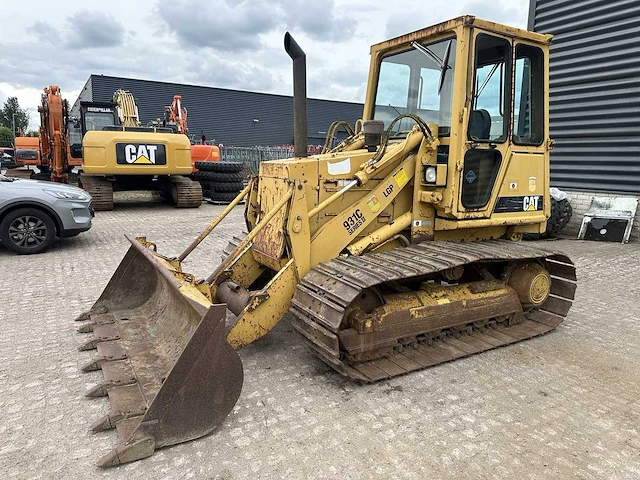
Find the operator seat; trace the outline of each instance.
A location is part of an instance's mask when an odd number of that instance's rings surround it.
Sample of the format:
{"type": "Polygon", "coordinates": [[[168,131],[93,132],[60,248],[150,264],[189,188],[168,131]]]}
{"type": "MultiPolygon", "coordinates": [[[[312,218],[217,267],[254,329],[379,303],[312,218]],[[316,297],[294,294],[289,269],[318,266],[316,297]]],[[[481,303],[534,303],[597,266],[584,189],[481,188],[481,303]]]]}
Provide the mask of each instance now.
{"type": "Polygon", "coordinates": [[[491,114],[485,109],[479,109],[477,110],[473,110],[470,117],[469,126],[469,134],[472,139],[477,140],[490,140],[491,122],[491,114]]]}

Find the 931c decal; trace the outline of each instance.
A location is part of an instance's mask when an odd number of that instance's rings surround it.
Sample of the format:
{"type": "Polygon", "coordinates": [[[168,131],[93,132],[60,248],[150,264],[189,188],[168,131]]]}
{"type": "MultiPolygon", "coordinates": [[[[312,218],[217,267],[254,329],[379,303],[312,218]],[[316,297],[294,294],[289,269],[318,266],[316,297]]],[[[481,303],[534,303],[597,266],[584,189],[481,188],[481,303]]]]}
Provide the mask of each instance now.
{"type": "Polygon", "coordinates": [[[343,223],[344,227],[351,236],[355,231],[356,231],[366,222],[366,218],[360,209],[356,209],[353,214],[350,215],[343,223]]]}
{"type": "Polygon", "coordinates": [[[523,197],[500,197],[493,212],[496,213],[529,212],[544,211],[544,200],[543,196],[525,196],[523,197]]]}

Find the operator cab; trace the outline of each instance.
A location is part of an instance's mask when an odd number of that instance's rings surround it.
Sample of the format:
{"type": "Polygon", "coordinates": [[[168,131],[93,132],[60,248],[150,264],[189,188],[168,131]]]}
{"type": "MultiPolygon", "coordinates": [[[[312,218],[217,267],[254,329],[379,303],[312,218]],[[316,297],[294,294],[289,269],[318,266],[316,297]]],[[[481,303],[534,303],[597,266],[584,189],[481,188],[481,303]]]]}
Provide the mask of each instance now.
{"type": "MultiPolygon", "coordinates": [[[[437,185],[445,184],[441,216],[459,220],[489,218],[495,214],[520,214],[524,211],[543,217],[548,211],[548,127],[545,97],[545,82],[548,66],[547,58],[551,36],[520,30],[465,16],[374,45],[371,49],[371,72],[363,118],[383,121],[387,130],[396,118],[407,113],[417,115],[431,125],[437,125],[439,141],[437,163],[448,167],[437,171],[446,174],[446,180],[439,178],[437,185]]],[[[414,126],[415,120],[403,117],[394,126],[389,138],[403,139],[414,126]]],[[[423,184],[437,183],[423,180],[423,184]]]]}

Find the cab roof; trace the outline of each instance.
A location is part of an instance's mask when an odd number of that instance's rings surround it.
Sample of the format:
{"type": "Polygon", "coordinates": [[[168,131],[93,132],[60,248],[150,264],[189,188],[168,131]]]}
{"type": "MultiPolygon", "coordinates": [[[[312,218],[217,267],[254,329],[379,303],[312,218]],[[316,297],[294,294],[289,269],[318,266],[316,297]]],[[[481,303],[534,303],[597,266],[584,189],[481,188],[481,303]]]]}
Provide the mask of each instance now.
{"type": "Polygon", "coordinates": [[[551,43],[552,35],[537,33],[476,18],[475,16],[465,15],[419,30],[409,33],[375,44],[371,48],[371,53],[382,50],[386,50],[395,46],[406,44],[426,37],[433,36],[450,31],[462,26],[470,27],[474,26],[484,30],[508,37],[517,38],[543,44],[551,43]]]}

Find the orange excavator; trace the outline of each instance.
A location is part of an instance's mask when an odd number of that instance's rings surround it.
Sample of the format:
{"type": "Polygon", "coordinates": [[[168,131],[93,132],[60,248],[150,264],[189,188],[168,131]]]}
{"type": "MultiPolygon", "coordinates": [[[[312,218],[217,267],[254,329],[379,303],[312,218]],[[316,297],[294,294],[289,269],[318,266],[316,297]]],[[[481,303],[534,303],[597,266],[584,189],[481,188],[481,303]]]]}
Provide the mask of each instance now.
{"type": "Polygon", "coordinates": [[[62,99],[59,87],[52,84],[50,87],[45,88],[42,97],[42,104],[37,108],[41,118],[40,135],[40,143],[41,149],[42,165],[49,165],[51,172],[51,182],[67,183],[68,179],[68,175],[67,170],[68,166],[67,155],[68,133],[68,102],[62,99]]]}
{"type": "Polygon", "coordinates": [[[54,85],[45,88],[38,109],[40,116],[40,138],[17,136],[15,142],[15,150],[16,168],[7,172],[9,176],[39,179],[62,183],[68,183],[68,174],[73,167],[80,165],[80,162],[73,161],[70,154],[68,102],[61,97],[60,87],[54,85]],[[39,169],[41,173],[35,173],[28,168],[33,165],[39,169]],[[20,169],[27,166],[26,170],[20,169]]]}
{"type": "MultiPolygon", "coordinates": [[[[177,132],[189,136],[187,121],[188,112],[186,108],[183,104],[181,95],[174,95],[172,104],[165,106],[165,125],[174,128],[177,132]]],[[[220,161],[220,151],[218,147],[214,145],[207,145],[203,139],[200,145],[191,141],[191,158],[194,172],[196,171],[195,162],[202,161],[220,161]]]]}

